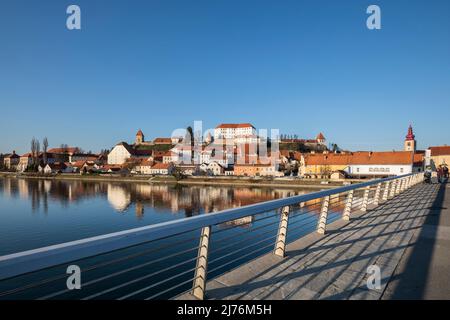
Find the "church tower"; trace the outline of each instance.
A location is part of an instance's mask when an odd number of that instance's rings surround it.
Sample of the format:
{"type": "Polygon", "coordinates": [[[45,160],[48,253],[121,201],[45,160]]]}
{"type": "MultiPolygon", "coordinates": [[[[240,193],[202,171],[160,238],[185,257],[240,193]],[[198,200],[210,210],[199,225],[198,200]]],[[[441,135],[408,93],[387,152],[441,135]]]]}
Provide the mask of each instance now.
{"type": "Polygon", "coordinates": [[[145,140],[144,141],[144,136],[143,132],[139,129],[139,130],[136,135],[135,142],[136,145],[141,145],[145,140]]]}
{"type": "Polygon", "coordinates": [[[408,133],[405,139],[404,146],[404,150],[407,151],[411,151],[415,152],[416,150],[416,145],[415,134],[414,136],[412,125],[410,125],[408,129],[408,133]]]}

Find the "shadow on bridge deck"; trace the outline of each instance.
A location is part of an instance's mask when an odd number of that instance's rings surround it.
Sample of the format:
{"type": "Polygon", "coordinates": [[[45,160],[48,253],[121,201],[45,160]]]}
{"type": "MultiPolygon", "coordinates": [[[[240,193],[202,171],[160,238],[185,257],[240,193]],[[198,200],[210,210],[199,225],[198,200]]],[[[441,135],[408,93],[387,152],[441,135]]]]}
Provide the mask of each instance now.
{"type": "MultiPolygon", "coordinates": [[[[445,185],[419,185],[367,212],[355,212],[349,222],[341,220],[328,225],[326,235],[311,234],[293,242],[287,246],[287,257],[282,259],[271,254],[265,255],[207,282],[206,299],[369,299],[392,298],[423,298],[428,284],[431,258],[437,253],[433,250],[437,236],[441,234],[442,241],[448,241],[448,232],[441,231],[437,227],[441,213],[446,208],[442,207],[445,196],[445,185]],[[382,277],[380,289],[369,290],[366,285],[368,276],[367,267],[375,264],[380,267],[382,277]]],[[[440,291],[440,298],[450,298],[449,288],[440,291]]],[[[450,264],[447,259],[443,267],[448,272],[450,264]]],[[[188,299],[190,295],[184,294],[179,299],[188,299]]],[[[441,249],[438,254],[443,254],[441,249]]]]}
{"type": "Polygon", "coordinates": [[[404,257],[400,262],[394,273],[382,298],[385,299],[450,299],[450,200],[449,195],[445,192],[447,184],[442,184],[432,205],[428,208],[428,214],[420,231],[413,238],[414,246],[409,247],[406,251],[404,257]]]}

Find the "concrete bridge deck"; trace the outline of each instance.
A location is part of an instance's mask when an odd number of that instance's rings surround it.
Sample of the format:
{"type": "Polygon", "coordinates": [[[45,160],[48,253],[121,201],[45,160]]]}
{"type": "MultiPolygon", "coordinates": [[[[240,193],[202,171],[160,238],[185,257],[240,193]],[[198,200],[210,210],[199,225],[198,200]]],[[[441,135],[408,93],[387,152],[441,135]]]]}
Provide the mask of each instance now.
{"type": "MultiPolygon", "coordinates": [[[[206,287],[206,299],[450,299],[450,201],[446,189],[447,185],[428,185],[420,184],[367,212],[353,212],[349,222],[341,220],[328,225],[326,235],[311,234],[287,245],[287,256],[283,259],[271,254],[267,254],[214,279],[208,281],[206,287]],[[369,290],[366,285],[368,276],[366,270],[369,265],[376,265],[381,268],[381,289],[369,290]]],[[[190,295],[186,294],[178,298],[189,299],[190,295]]]]}

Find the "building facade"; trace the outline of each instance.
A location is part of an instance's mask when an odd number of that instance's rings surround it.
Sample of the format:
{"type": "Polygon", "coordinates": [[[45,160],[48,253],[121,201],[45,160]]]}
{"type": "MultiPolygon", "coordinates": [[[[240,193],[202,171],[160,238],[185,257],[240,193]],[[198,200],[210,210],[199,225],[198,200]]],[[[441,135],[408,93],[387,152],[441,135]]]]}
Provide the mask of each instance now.
{"type": "Polygon", "coordinates": [[[440,167],[449,167],[450,165],[450,146],[435,146],[429,148],[430,152],[430,158],[431,162],[430,164],[431,166],[434,170],[440,167]]]}
{"type": "Polygon", "coordinates": [[[247,143],[245,139],[247,136],[249,140],[254,140],[257,134],[255,128],[252,124],[248,123],[241,123],[239,124],[221,124],[217,126],[214,130],[214,140],[225,139],[232,140],[237,142],[238,140],[242,143],[247,143]]]}

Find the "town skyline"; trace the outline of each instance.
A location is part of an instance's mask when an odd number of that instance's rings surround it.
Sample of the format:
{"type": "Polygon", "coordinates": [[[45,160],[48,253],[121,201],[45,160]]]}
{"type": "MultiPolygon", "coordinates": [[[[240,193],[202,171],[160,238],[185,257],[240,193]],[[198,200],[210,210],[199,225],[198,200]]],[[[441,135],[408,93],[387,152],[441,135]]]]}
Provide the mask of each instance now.
{"type": "MultiPolygon", "coordinates": [[[[129,138],[119,137],[115,142],[110,145],[101,146],[97,149],[85,147],[85,144],[77,144],[58,140],[61,142],[54,143],[52,137],[46,136],[40,137],[34,136],[30,138],[27,145],[23,146],[12,146],[8,149],[4,150],[0,149],[0,154],[7,154],[13,152],[13,151],[20,155],[30,152],[32,139],[34,138],[41,142],[44,138],[48,139],[50,148],[58,148],[62,146],[72,147],[76,147],[86,152],[98,153],[103,150],[111,150],[119,142],[124,142],[133,144],[135,139],[135,133],[138,131],[144,132],[148,142],[154,139],[163,137],[166,138],[171,138],[171,134],[153,135],[149,134],[144,128],[139,128],[130,132],[129,138]]],[[[403,139],[405,136],[406,128],[402,129],[403,134],[397,139],[391,139],[396,141],[392,145],[396,147],[389,149],[377,149],[376,147],[368,148],[357,148],[353,149],[344,147],[348,144],[335,141],[332,137],[328,139],[328,135],[325,130],[320,130],[303,137],[297,133],[285,133],[279,129],[274,129],[279,131],[281,136],[285,135],[287,136],[296,137],[299,139],[312,139],[319,133],[325,133],[327,140],[326,146],[331,149],[332,144],[335,144],[343,150],[350,151],[399,151],[403,150],[403,139]]],[[[418,149],[424,150],[432,146],[445,145],[448,143],[424,145],[420,140],[420,133],[416,148],[418,149]]],[[[212,132],[217,126],[209,128],[203,128],[204,139],[208,131],[212,132]]],[[[180,130],[184,130],[188,127],[194,127],[194,122],[190,125],[185,126],[187,127],[174,129],[171,133],[176,132],[180,130]]],[[[255,126],[258,133],[261,130],[268,130],[268,138],[270,138],[270,132],[271,128],[259,128],[255,126]]],[[[414,132],[417,133],[416,129],[417,128],[410,123],[414,128],[414,132]]],[[[245,123],[252,123],[248,121],[245,123]]]]}
{"type": "Polygon", "coordinates": [[[213,128],[218,123],[252,122],[257,128],[278,128],[283,133],[309,137],[323,131],[331,141],[348,150],[384,150],[401,149],[405,127],[412,123],[419,138],[419,149],[450,142],[450,132],[438,123],[439,118],[450,118],[450,44],[446,39],[450,24],[446,13],[450,11],[449,1],[437,1],[430,7],[425,1],[405,2],[378,1],[382,14],[382,29],[370,30],[366,28],[367,4],[360,1],[346,1],[345,5],[331,1],[287,1],[282,4],[271,1],[237,3],[200,1],[188,4],[176,0],[175,4],[150,2],[136,4],[116,3],[104,7],[101,2],[79,0],[83,20],[81,30],[66,30],[66,4],[55,1],[40,3],[10,2],[0,4],[0,38],[3,42],[0,57],[0,109],[0,152],[8,153],[16,146],[18,153],[28,152],[30,139],[48,137],[51,145],[69,144],[95,151],[113,146],[120,140],[132,141],[135,131],[140,128],[150,137],[167,136],[175,128],[183,128],[201,119],[206,127],[213,128]],[[35,17],[41,17],[37,28],[35,17]]]}

